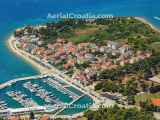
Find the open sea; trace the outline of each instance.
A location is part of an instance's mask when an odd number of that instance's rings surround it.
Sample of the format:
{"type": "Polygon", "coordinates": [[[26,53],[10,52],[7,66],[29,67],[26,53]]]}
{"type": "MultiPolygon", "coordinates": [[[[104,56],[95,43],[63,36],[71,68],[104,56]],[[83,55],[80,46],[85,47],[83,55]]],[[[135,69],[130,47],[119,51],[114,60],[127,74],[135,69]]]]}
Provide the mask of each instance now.
{"type": "Polygon", "coordinates": [[[21,27],[25,25],[32,24],[39,24],[44,23],[49,20],[47,18],[48,13],[54,14],[59,13],[81,13],[104,14],[111,14],[115,16],[140,16],[144,17],[154,25],[159,28],[160,28],[160,19],[154,19],[160,16],[160,0],[105,0],[0,0],[0,83],[19,77],[28,76],[38,74],[38,71],[31,65],[19,57],[15,55],[7,48],[6,41],[8,38],[16,28],[21,27]]]}
{"type": "Polygon", "coordinates": [[[21,27],[27,24],[34,24],[43,23],[48,20],[46,18],[49,12],[53,14],[56,13],[64,12],[64,13],[68,12],[79,13],[92,13],[92,14],[96,13],[100,14],[103,13],[107,14],[111,14],[115,16],[142,16],[144,17],[155,25],[155,26],[160,27],[160,20],[156,19],[153,18],[156,16],[160,16],[160,1],[158,0],[123,0],[68,0],[0,0],[0,83],[15,78],[23,76],[27,76],[35,74],[39,73],[38,72],[37,70],[20,58],[16,56],[10,51],[9,50],[6,45],[6,41],[8,37],[13,31],[15,29],[19,27],[21,27]]]}

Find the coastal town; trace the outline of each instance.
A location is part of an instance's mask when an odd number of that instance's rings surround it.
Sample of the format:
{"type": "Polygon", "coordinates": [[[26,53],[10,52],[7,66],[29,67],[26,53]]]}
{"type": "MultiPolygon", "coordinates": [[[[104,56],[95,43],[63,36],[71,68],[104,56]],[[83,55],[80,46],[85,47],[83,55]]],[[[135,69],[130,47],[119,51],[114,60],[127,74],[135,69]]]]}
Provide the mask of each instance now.
{"type": "Polygon", "coordinates": [[[143,60],[150,57],[152,53],[144,51],[136,51],[136,52],[132,50],[132,47],[127,44],[123,44],[109,40],[103,45],[98,45],[94,43],[90,42],[81,43],[77,45],[74,44],[62,38],[58,38],[52,43],[47,44],[44,48],[43,46],[43,42],[45,42],[39,38],[40,34],[36,33],[34,33],[34,31],[39,31],[37,30],[41,28],[35,28],[30,27],[30,28],[33,32],[33,34],[31,34],[27,32],[28,28],[20,29],[22,30],[17,30],[16,33],[17,34],[21,33],[23,30],[24,36],[22,37],[17,37],[17,43],[16,43],[19,48],[25,50],[25,51],[30,53],[51,64],[55,66],[61,70],[65,73],[71,76],[72,78],[85,85],[91,84],[96,79],[95,76],[97,76],[99,71],[115,69],[120,66],[124,66],[127,64],[132,64],[141,60],[143,60]]]}
{"type": "MultiPolygon", "coordinates": [[[[159,112],[159,93],[160,83],[155,82],[153,78],[159,74],[160,69],[159,52],[157,42],[158,38],[160,35],[157,31],[153,30],[150,26],[139,19],[131,17],[118,17],[111,19],[83,20],[66,20],[55,23],[47,23],[46,25],[36,26],[27,26],[16,30],[10,42],[15,51],[16,51],[24,56],[29,53],[29,59],[30,59],[41,65],[45,68],[43,74],[47,73],[48,77],[43,80],[43,83],[61,92],[65,97],[65,94],[70,102],[63,102],[51,92],[37,83],[27,82],[21,85],[30,92],[33,93],[47,104],[51,105],[55,104],[65,106],[65,104],[69,105],[87,95],[93,99],[93,104],[89,107],[91,111],[81,112],[84,115],[78,115],[79,119],[83,116],[87,118],[92,116],[94,120],[99,120],[100,115],[94,116],[96,111],[99,112],[100,105],[111,106],[110,111],[114,111],[116,109],[120,111],[125,111],[134,109],[137,109],[133,112],[145,112],[142,114],[148,114],[144,120],[154,120],[153,116],[159,112]],[[72,86],[84,94],[80,95],[68,89],[68,85],[72,86]],[[52,79],[53,75],[59,76],[55,79],[52,79]],[[137,111],[140,107],[141,111],[137,111]],[[65,83],[60,83],[61,80],[65,83]],[[97,104],[96,108],[93,107],[97,104]]],[[[22,104],[25,108],[30,107],[38,107],[37,103],[20,91],[10,91],[6,94],[22,104]]],[[[7,107],[6,103],[3,100],[0,104],[4,111],[7,107]]],[[[71,114],[70,118],[72,118],[77,119],[77,115],[75,118],[71,114]]],[[[63,109],[58,112],[60,113],[65,109],[63,109]]],[[[101,109],[105,111],[106,107],[101,109]]],[[[50,115],[46,118],[49,119],[50,115]]]]}

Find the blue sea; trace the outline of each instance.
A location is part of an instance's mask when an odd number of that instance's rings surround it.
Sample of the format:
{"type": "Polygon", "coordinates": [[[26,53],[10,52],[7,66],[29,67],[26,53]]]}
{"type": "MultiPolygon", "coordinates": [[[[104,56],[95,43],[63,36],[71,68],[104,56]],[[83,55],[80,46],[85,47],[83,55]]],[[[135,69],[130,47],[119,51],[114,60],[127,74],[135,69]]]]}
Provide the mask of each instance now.
{"type": "MultiPolygon", "coordinates": [[[[48,13],[54,14],[61,13],[82,13],[101,14],[105,14],[117,16],[140,16],[144,17],[154,25],[158,28],[160,28],[160,20],[156,19],[155,18],[155,17],[160,16],[160,12],[159,14],[160,9],[159,4],[160,6],[160,0],[105,0],[0,0],[0,83],[6,82],[7,81],[18,77],[34,75],[39,73],[33,66],[21,58],[12,53],[8,48],[6,44],[8,37],[12,34],[15,29],[26,25],[32,24],[32,25],[44,23],[48,21],[47,17],[48,13]]],[[[64,111],[67,113],[71,113],[74,111],[72,110],[70,111],[64,111]]],[[[81,100],[77,102],[79,102],[83,103],[83,102],[87,103],[87,102],[83,100],[82,102],[81,100]]],[[[12,104],[10,100],[6,98],[6,100],[12,104]]],[[[87,98],[83,98],[88,101],[91,99],[87,98]]],[[[18,104],[15,104],[17,108],[18,104]]]]}
{"type": "Polygon", "coordinates": [[[95,14],[93,13],[104,14],[111,14],[115,16],[142,16],[144,17],[155,25],[155,26],[160,28],[160,21],[153,18],[156,16],[160,16],[160,12],[159,14],[160,8],[160,1],[158,0],[103,0],[1,0],[0,3],[0,83],[15,78],[23,76],[27,76],[35,74],[38,74],[38,71],[25,61],[15,55],[10,51],[9,50],[6,45],[6,41],[8,37],[16,28],[21,27],[28,24],[36,24],[43,23],[47,21],[46,17],[47,17],[48,13],[53,13],[51,14],[63,12],[64,13],[68,12],[79,13],[90,13],[95,14]]]}

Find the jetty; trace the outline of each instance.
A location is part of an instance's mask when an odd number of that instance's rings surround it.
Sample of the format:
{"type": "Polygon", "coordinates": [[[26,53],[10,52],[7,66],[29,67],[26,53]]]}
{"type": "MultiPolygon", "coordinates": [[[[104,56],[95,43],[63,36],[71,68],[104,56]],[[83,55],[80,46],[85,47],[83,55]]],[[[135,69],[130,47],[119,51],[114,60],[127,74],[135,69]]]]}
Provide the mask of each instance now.
{"type": "MultiPolygon", "coordinates": [[[[39,86],[38,86],[34,84],[26,84],[22,87],[28,87],[29,90],[33,90],[30,92],[33,92],[38,96],[43,99],[45,99],[45,102],[48,102],[51,107],[52,107],[55,105],[59,105],[64,106],[54,115],[52,116],[58,116],[58,114],[62,112],[68,106],[70,106],[80,99],[85,95],[86,95],[92,98],[94,102],[99,103],[101,100],[95,93],[90,90],[79,84],[73,79],[69,77],[65,74],[50,64],[46,61],[37,57],[18,48],[16,44],[16,41],[12,41],[12,46],[15,52],[20,55],[24,57],[34,61],[47,69],[45,72],[39,75],[36,75],[27,77],[23,77],[10,80],[8,82],[1,84],[0,85],[0,89],[2,89],[17,83],[17,82],[22,81],[30,81],[40,79],[38,80],[43,80],[43,78],[46,78],[45,81],[48,84],[52,87],[56,88],[59,91],[69,96],[74,100],[67,104],[62,104],[60,103],[58,98],[55,102],[55,96],[50,95],[50,93],[39,86]],[[73,87],[83,93],[82,94],[81,96],[80,96],[73,92],[66,88],[69,87],[73,87]],[[64,86],[58,81],[60,81],[63,83],[65,83],[64,86]],[[47,79],[47,77],[50,77],[50,79],[47,79]]],[[[48,113],[48,110],[46,106],[28,106],[30,107],[23,105],[27,108],[13,109],[7,109],[3,111],[0,110],[0,113],[4,113],[3,112],[16,114],[17,113],[24,113],[25,110],[27,112],[33,110],[40,112],[41,111],[45,112],[47,111],[48,113]]],[[[23,102],[23,98],[21,101],[23,102]]],[[[52,110],[53,112],[53,109],[52,110]]]]}
{"type": "Polygon", "coordinates": [[[16,82],[30,80],[40,79],[50,76],[47,74],[42,74],[44,75],[40,74],[42,75],[36,75],[27,77],[23,77],[10,80],[9,81],[2,84],[0,84],[0,89],[2,89],[12,85],[16,83],[16,82]]]}
{"type": "Polygon", "coordinates": [[[54,116],[56,116],[65,110],[67,107],[71,107],[71,105],[72,105],[77,101],[86,95],[87,94],[84,94],[78,97],[70,103],[66,105],[61,109],[54,114],[54,116]]]}
{"type": "Polygon", "coordinates": [[[34,107],[38,106],[38,104],[26,95],[24,94],[20,91],[10,91],[12,92],[7,92],[7,95],[11,97],[13,97],[11,98],[18,102],[22,105],[27,108],[28,107],[34,107]]]}
{"type": "Polygon", "coordinates": [[[31,92],[35,93],[36,96],[38,96],[44,100],[45,100],[45,102],[50,104],[51,105],[58,104],[56,105],[60,104],[64,104],[62,102],[57,99],[56,98],[53,94],[54,93],[48,92],[48,91],[44,89],[40,86],[37,84],[33,84],[29,82],[27,83],[26,84],[25,82],[24,87],[30,91],[31,92]]]}
{"type": "MultiPolygon", "coordinates": [[[[53,79],[51,78],[47,78],[49,79],[45,80],[46,83],[51,86],[55,88],[61,92],[65,94],[65,93],[69,95],[71,98],[76,99],[79,97],[78,95],[73,92],[70,91],[61,85],[59,84],[61,83],[59,83],[53,79]]],[[[68,84],[68,86],[69,86],[69,85],[68,84]]]]}

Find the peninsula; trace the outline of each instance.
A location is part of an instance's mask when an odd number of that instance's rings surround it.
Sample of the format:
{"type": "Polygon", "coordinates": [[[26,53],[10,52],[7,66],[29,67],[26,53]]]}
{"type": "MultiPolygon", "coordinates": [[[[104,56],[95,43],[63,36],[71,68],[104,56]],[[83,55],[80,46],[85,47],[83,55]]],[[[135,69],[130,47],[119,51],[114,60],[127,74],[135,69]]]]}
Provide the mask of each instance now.
{"type": "MultiPolygon", "coordinates": [[[[128,111],[132,111],[133,114],[137,112],[137,120],[139,120],[140,115],[144,120],[154,120],[153,114],[158,112],[159,105],[156,101],[160,100],[160,95],[159,91],[160,85],[159,79],[160,63],[160,32],[152,26],[144,19],[135,17],[116,17],[109,19],[81,20],[69,19],[51,23],[41,26],[28,26],[16,30],[13,36],[8,40],[8,44],[12,51],[19,55],[34,65],[39,70],[41,74],[53,75],[64,80],[62,81],[74,87],[92,98],[94,102],[90,108],[90,110],[85,112],[84,117],[88,118],[92,116],[94,120],[101,118],[100,120],[104,119],[101,115],[101,111],[107,112],[107,110],[111,111],[118,110],[114,113],[122,112],[125,113],[121,116],[126,115],[128,111]],[[106,108],[102,109],[97,109],[103,104],[106,108]],[[143,116],[143,114],[147,114],[147,116],[143,116]],[[155,83],[155,76],[157,80],[155,83]],[[97,114],[94,114],[96,110],[97,114]]],[[[75,94],[68,92],[73,100],[71,103],[76,99],[80,98],[75,94]]],[[[31,90],[38,93],[32,85],[33,84],[27,83],[32,89],[31,90]]],[[[47,83],[50,84],[55,84],[52,80],[47,83]]],[[[16,92],[13,92],[8,95],[17,94],[16,92]]],[[[112,114],[115,118],[117,116],[112,114]]],[[[36,88],[39,88],[38,84],[36,88]]],[[[33,101],[31,103],[35,105],[33,101]]],[[[69,91],[65,88],[64,90],[69,91]]]]}

